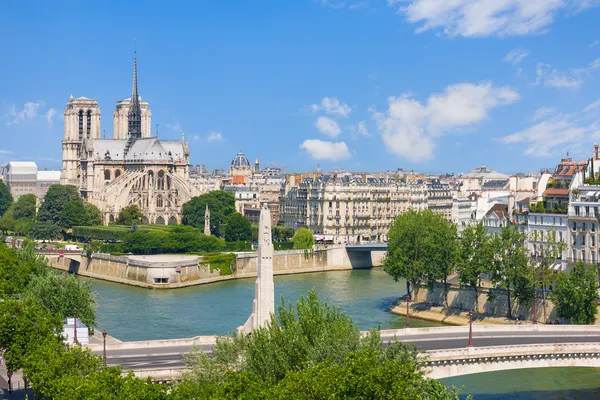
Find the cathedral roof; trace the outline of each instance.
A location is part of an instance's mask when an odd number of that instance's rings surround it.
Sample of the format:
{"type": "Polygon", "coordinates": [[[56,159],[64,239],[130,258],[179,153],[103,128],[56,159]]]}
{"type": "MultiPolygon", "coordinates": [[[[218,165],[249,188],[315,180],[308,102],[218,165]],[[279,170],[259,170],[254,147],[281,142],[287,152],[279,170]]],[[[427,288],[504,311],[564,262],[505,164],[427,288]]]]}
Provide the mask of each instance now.
{"type": "Polygon", "coordinates": [[[134,140],[126,156],[124,157],[126,142],[118,139],[94,139],[92,143],[93,149],[94,157],[98,159],[123,160],[130,160],[165,161],[185,159],[185,155],[183,143],[178,140],[159,140],[156,136],[134,140]]]}

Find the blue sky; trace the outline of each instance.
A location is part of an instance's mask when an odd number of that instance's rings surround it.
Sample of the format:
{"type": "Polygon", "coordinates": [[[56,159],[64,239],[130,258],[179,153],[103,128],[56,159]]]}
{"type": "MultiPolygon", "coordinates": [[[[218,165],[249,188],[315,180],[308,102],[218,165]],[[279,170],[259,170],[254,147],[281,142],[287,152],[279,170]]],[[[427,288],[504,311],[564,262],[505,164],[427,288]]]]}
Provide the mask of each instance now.
{"type": "Polygon", "coordinates": [[[182,128],[189,142],[193,163],[224,169],[239,150],[253,161],[257,156],[263,164],[287,165],[287,171],[342,168],[355,171],[382,171],[402,168],[430,172],[464,172],[481,163],[505,172],[530,171],[553,166],[568,150],[574,158],[590,158],[593,143],[600,140],[600,0],[310,0],[208,1],[194,2],[83,2],[3,1],[0,16],[0,161],[35,160],[41,168],[60,168],[63,111],[70,94],[98,99],[102,112],[102,128],[111,138],[114,103],[130,96],[134,39],[137,43],[140,95],[151,104],[153,130],[158,123],[160,138],[180,138],[182,128]]]}

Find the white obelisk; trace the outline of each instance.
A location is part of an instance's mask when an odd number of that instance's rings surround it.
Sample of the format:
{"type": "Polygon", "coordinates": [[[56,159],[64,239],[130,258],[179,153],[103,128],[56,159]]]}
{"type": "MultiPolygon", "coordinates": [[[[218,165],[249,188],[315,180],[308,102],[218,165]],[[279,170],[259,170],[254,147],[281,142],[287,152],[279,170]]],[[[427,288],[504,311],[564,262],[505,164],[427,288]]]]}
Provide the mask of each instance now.
{"type": "Polygon", "coordinates": [[[247,334],[258,327],[265,326],[270,319],[270,315],[274,313],[274,293],[273,270],[273,258],[274,250],[272,242],[271,227],[271,219],[270,212],[266,204],[264,204],[260,214],[258,236],[257,267],[257,278],[255,284],[255,298],[253,302],[253,312],[245,324],[239,329],[243,332],[247,334]]]}

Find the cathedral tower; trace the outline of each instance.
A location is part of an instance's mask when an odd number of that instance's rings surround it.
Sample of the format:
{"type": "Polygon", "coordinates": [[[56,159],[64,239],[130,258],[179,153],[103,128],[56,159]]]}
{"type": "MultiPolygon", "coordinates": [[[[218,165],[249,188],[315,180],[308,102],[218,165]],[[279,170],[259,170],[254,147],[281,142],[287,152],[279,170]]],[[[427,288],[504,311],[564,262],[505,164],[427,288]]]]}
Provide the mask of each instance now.
{"type": "Polygon", "coordinates": [[[131,103],[128,115],[128,131],[127,144],[125,148],[125,155],[135,140],[142,138],[142,116],[139,98],[137,80],[137,67],[136,52],[134,52],[133,77],[131,103]]]}
{"type": "Polygon", "coordinates": [[[73,184],[79,187],[81,183],[80,178],[82,174],[80,165],[82,146],[83,140],[100,139],[100,122],[101,112],[97,100],[89,99],[85,97],[81,97],[76,99],[71,95],[64,112],[64,138],[62,142],[62,161],[61,184],[73,184]]]}

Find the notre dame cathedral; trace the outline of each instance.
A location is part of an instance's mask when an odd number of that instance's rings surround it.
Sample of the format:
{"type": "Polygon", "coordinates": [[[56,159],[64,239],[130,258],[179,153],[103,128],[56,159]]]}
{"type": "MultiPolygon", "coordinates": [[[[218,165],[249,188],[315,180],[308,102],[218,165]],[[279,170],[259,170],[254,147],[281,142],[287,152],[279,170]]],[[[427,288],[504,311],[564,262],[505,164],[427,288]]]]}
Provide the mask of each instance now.
{"type": "Polygon", "coordinates": [[[98,207],[102,213],[104,223],[108,224],[116,219],[121,209],[136,203],[144,215],[143,224],[171,224],[180,222],[182,204],[201,192],[189,182],[189,149],[183,134],[181,140],[159,140],[157,136],[151,136],[151,114],[148,103],[142,100],[138,93],[137,76],[137,60],[134,54],[132,94],[130,98],[117,103],[113,116],[114,135],[112,139],[101,138],[101,112],[97,101],[83,97],[75,99],[71,95],[64,113],[64,139],[62,143],[62,162],[61,183],[74,185],[78,187],[83,198],[98,207]]]}

